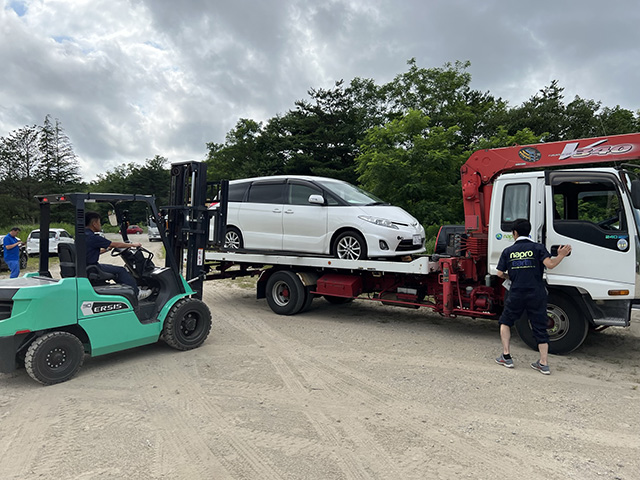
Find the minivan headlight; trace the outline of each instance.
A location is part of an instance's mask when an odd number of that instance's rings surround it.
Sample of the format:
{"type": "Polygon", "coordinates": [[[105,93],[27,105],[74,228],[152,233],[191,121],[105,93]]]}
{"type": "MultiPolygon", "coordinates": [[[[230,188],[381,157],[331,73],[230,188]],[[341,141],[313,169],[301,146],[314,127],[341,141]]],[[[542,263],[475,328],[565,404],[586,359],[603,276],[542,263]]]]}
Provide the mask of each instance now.
{"type": "Polygon", "coordinates": [[[398,230],[400,228],[390,220],[388,219],[376,217],[366,215],[362,215],[357,217],[367,222],[372,223],[376,225],[382,226],[398,230]]]}

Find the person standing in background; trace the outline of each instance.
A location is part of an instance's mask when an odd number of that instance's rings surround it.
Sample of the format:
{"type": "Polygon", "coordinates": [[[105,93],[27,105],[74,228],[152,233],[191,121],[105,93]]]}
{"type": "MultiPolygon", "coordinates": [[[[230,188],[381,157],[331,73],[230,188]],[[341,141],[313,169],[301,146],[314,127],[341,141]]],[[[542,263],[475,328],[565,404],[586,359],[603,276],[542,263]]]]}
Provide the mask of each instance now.
{"type": "Polygon", "coordinates": [[[8,234],[4,236],[3,242],[4,254],[4,260],[10,270],[10,278],[18,278],[20,271],[20,248],[24,243],[19,240],[17,236],[21,229],[17,227],[13,227],[8,234]]]}

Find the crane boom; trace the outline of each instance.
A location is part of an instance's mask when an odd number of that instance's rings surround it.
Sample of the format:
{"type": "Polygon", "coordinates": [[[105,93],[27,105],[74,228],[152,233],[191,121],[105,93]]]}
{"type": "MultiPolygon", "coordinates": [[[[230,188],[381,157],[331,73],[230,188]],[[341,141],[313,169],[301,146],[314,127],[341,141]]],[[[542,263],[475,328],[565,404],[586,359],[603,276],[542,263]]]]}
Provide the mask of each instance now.
{"type": "Polygon", "coordinates": [[[526,169],[589,164],[605,162],[626,162],[640,159],[640,133],[629,134],[519,146],[480,150],[476,151],[461,168],[461,173],[465,218],[465,228],[468,233],[487,234],[489,208],[493,181],[501,173],[526,169]]]}

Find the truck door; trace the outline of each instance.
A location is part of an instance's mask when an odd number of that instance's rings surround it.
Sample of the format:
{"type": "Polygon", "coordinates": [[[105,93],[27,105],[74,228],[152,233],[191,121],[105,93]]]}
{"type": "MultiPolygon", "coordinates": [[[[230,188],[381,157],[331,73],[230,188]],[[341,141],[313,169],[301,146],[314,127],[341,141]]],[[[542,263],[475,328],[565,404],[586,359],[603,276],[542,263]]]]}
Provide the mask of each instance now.
{"type": "Polygon", "coordinates": [[[495,182],[491,201],[491,205],[488,242],[488,260],[489,272],[494,274],[502,251],[507,247],[513,244],[512,225],[513,221],[520,218],[528,219],[532,225],[531,238],[538,243],[542,241],[544,218],[544,179],[541,173],[527,172],[528,173],[507,174],[503,175],[495,182]]]}
{"type": "Polygon", "coordinates": [[[629,233],[633,220],[631,208],[617,175],[612,172],[547,171],[545,183],[547,231],[546,236],[546,245],[551,254],[558,245],[572,244],[573,253],[554,269],[546,271],[549,285],[564,285],[580,287],[589,292],[594,300],[633,298],[635,287],[635,249],[629,233]],[[629,290],[629,295],[615,296],[610,291],[629,290]]]}

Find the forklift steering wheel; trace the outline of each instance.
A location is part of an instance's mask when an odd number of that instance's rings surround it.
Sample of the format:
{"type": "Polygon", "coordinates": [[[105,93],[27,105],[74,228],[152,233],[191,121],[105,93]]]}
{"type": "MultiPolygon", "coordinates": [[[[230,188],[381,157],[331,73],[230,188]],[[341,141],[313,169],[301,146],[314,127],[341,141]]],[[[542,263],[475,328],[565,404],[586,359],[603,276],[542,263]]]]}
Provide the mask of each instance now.
{"type": "MultiPolygon", "coordinates": [[[[110,253],[111,256],[113,257],[117,257],[122,255],[122,253],[128,250],[131,250],[131,248],[113,248],[110,253]]],[[[145,249],[141,247],[137,247],[134,249],[139,250],[145,250],[145,249]]]]}

